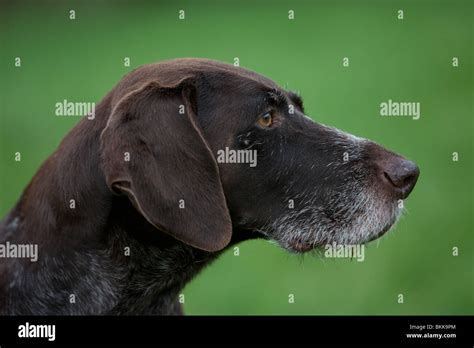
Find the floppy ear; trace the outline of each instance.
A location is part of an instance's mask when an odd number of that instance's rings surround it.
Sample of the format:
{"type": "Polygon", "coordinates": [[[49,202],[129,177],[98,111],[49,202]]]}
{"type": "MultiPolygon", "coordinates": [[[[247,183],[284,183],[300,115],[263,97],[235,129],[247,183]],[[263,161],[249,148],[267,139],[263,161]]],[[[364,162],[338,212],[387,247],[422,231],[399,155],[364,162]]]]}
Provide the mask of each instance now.
{"type": "Polygon", "coordinates": [[[155,227],[192,246],[207,251],[217,251],[223,249],[230,241],[232,230],[231,221],[225,199],[216,161],[196,122],[195,89],[189,77],[180,81],[176,85],[164,87],[155,82],[150,82],[122,98],[113,110],[107,125],[101,135],[101,147],[102,167],[105,174],[107,184],[114,193],[127,195],[136,209],[155,227]]]}

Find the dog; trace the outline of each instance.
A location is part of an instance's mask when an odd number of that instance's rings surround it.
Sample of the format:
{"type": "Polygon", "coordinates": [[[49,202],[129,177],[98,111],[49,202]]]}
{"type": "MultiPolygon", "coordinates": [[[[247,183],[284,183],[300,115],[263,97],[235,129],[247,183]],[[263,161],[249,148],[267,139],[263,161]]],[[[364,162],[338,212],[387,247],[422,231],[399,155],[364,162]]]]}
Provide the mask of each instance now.
{"type": "Polygon", "coordinates": [[[0,258],[0,314],[5,315],[169,315],[183,314],[178,296],[185,284],[226,249],[244,240],[262,238],[275,241],[290,252],[302,253],[333,243],[344,245],[366,243],[380,237],[395,223],[403,209],[400,204],[411,192],[419,175],[419,169],[414,163],[370,141],[315,122],[305,114],[302,99],[295,93],[282,89],[270,79],[248,70],[212,60],[184,58],[143,66],[126,75],[97,106],[94,119],[83,118],[62,141],[57,149],[42,165],[27,187],[16,205],[0,224],[0,243],[11,246],[34,245],[38,248],[37,262],[15,256],[0,258]]]}

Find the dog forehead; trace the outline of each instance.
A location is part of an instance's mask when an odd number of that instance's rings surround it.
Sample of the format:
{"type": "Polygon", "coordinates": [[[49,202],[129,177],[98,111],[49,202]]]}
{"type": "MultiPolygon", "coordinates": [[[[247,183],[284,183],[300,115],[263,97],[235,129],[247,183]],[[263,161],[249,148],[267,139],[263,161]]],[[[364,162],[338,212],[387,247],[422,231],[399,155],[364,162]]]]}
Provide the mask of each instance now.
{"type": "Polygon", "coordinates": [[[232,65],[208,59],[196,58],[180,58],[143,66],[126,75],[119,84],[117,89],[129,89],[133,86],[139,85],[145,81],[156,81],[161,84],[166,85],[172,85],[185,77],[194,77],[198,80],[204,80],[210,87],[219,88],[227,88],[228,92],[243,90],[264,90],[281,89],[275,82],[268,78],[250,70],[232,65]],[[232,90],[228,89],[233,86],[232,90]]]}
{"type": "Polygon", "coordinates": [[[250,79],[273,88],[277,87],[274,81],[255,72],[242,67],[213,60],[197,58],[182,58],[161,62],[155,65],[156,67],[165,69],[171,72],[171,73],[176,72],[200,74],[204,75],[209,74],[221,74],[229,77],[234,76],[238,78],[250,79]]]}

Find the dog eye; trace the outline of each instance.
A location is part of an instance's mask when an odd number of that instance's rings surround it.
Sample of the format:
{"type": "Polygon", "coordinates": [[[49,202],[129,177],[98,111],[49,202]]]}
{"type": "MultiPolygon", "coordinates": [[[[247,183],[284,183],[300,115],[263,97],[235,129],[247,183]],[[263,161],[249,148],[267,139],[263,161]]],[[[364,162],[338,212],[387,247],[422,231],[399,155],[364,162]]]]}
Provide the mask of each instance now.
{"type": "Polygon", "coordinates": [[[273,117],[271,113],[269,112],[267,112],[257,120],[257,124],[262,127],[265,128],[267,128],[271,126],[273,122],[273,117]]]}

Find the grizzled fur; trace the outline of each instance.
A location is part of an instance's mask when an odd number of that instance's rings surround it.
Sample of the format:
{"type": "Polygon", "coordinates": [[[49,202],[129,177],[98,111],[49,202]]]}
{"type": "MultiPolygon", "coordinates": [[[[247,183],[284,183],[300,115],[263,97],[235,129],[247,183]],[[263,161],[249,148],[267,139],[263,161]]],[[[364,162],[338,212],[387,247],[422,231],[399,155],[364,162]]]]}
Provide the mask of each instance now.
{"type": "Polygon", "coordinates": [[[97,107],[95,120],[82,119],[40,168],[13,209],[0,223],[0,243],[38,244],[38,262],[22,259],[0,259],[0,314],[78,314],[182,314],[178,297],[185,284],[224,250],[243,240],[254,238],[272,239],[291,252],[304,252],[328,243],[355,244],[373,240],[389,229],[400,214],[399,200],[407,197],[416,182],[418,170],[413,163],[371,142],[316,123],[305,115],[301,99],[293,93],[281,89],[272,81],[251,71],[204,59],[179,59],[142,67],[125,76],[97,107]],[[257,150],[258,164],[254,169],[247,164],[217,163],[215,153],[227,147],[239,150],[257,150]],[[268,112],[272,114],[272,123],[267,128],[257,121],[268,112]],[[71,198],[76,202],[73,210],[69,205],[71,198]],[[73,294],[76,303],[69,303],[73,294]]]}

